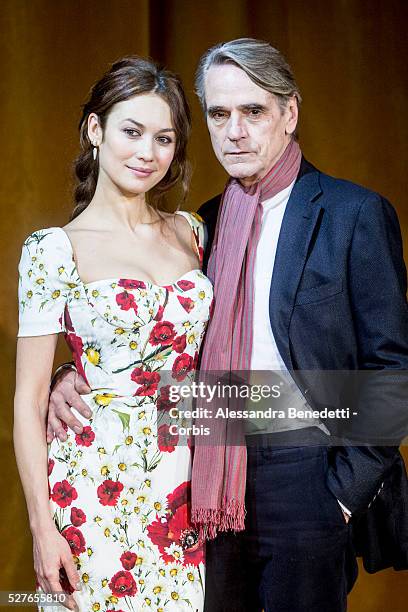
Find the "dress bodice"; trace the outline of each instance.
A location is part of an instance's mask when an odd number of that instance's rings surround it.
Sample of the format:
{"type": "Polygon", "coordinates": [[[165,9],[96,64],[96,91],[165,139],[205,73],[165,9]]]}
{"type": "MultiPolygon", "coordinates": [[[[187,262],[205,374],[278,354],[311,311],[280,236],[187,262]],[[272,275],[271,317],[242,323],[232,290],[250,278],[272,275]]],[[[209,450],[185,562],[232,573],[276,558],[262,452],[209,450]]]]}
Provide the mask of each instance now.
{"type": "MultiPolygon", "coordinates": [[[[100,389],[127,396],[151,397],[156,394],[164,378],[167,384],[172,379],[180,381],[195,369],[200,345],[208,322],[213,293],[210,281],[199,269],[193,269],[168,286],[159,286],[147,281],[121,278],[113,278],[87,283],[82,282],[75,264],[71,243],[64,229],[55,227],[36,231],[25,240],[19,269],[20,273],[19,302],[20,306],[20,322],[19,337],[64,332],[77,368],[93,390],[100,389]]],[[[203,222],[194,213],[182,213],[189,222],[202,259],[204,244],[203,222]]]]}

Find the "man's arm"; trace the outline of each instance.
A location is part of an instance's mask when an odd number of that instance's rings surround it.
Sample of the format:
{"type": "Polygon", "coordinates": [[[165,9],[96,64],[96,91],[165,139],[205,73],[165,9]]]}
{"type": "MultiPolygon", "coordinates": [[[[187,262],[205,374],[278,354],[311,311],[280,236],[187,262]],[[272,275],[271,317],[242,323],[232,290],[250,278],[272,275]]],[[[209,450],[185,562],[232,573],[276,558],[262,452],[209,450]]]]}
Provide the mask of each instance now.
{"type": "MultiPolygon", "coordinates": [[[[378,386],[374,375],[363,388],[359,400],[359,405],[377,415],[378,432],[367,431],[368,439],[376,433],[381,437],[380,420],[383,416],[383,425],[396,423],[402,432],[404,425],[401,421],[401,409],[407,396],[406,385],[406,372],[408,368],[408,311],[406,299],[406,271],[403,259],[401,234],[397,217],[393,208],[386,200],[372,193],[361,205],[352,240],[349,259],[349,289],[360,358],[359,369],[381,373],[401,375],[399,385],[378,386]]],[[[352,446],[338,447],[328,474],[328,486],[336,497],[353,513],[366,510],[379,488],[396,455],[397,447],[391,442],[389,446],[352,446]]],[[[408,423],[408,409],[405,417],[405,431],[408,423]]],[[[370,419],[375,428],[376,419],[370,419]]]]}
{"type": "Polygon", "coordinates": [[[91,389],[81,376],[73,369],[62,369],[58,368],[53,378],[51,386],[51,392],[49,400],[47,423],[47,442],[50,443],[54,437],[54,435],[62,441],[66,440],[67,436],[63,426],[63,422],[76,433],[82,433],[83,427],[81,423],[74,415],[71,409],[73,406],[84,418],[89,418],[93,415],[88,406],[82,399],[80,394],[86,394],[91,392],[91,389]]]}

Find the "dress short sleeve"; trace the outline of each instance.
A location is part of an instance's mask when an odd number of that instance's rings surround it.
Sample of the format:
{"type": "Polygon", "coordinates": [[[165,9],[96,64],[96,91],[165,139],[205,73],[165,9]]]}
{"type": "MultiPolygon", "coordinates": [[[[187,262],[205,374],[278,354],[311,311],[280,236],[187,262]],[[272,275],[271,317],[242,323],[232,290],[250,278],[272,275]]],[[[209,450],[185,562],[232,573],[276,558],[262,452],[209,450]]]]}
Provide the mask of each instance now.
{"type": "Polygon", "coordinates": [[[25,240],[19,265],[19,288],[18,292],[19,312],[19,337],[48,335],[65,331],[64,322],[64,310],[69,292],[76,284],[73,280],[74,263],[63,232],[60,228],[50,228],[36,231],[25,240]]]}

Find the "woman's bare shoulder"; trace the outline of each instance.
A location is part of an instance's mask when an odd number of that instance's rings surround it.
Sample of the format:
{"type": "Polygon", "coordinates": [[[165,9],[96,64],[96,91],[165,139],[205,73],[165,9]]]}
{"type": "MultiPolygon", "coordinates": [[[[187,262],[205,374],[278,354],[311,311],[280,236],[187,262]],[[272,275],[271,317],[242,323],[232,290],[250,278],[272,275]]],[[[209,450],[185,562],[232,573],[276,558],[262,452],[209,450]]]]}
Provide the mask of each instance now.
{"type": "Polygon", "coordinates": [[[102,226],[101,228],[101,219],[96,215],[85,210],[76,217],[70,220],[63,228],[66,233],[70,235],[78,235],[92,234],[96,231],[100,231],[102,229],[107,229],[102,226]]]}

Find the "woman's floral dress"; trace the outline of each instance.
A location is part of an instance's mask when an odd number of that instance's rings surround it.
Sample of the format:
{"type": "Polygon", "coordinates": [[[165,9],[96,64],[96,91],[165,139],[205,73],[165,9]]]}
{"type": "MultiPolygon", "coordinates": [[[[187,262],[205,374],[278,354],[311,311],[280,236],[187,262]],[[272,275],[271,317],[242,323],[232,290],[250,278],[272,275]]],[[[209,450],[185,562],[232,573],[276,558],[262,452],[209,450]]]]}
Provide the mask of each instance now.
{"type": "MultiPolygon", "coordinates": [[[[91,420],[75,414],[85,426],[80,436],[67,429],[67,441],[54,440],[49,446],[48,472],[51,511],[58,530],[68,541],[82,581],[82,590],[73,594],[81,611],[139,611],[202,610],[204,595],[204,549],[189,521],[191,449],[188,444],[180,444],[178,435],[170,432],[167,416],[173,404],[169,397],[169,384],[192,379],[197,363],[198,353],[208,320],[213,296],[211,283],[199,269],[192,270],[169,286],[160,286],[144,281],[120,278],[82,283],[75,266],[71,244],[63,229],[56,227],[33,232],[24,243],[19,269],[20,276],[19,295],[20,321],[19,336],[36,336],[64,332],[78,371],[89,383],[93,393],[83,396],[93,413],[91,420]]],[[[191,225],[196,244],[202,257],[204,229],[201,219],[193,213],[182,212],[191,225]]],[[[66,577],[60,575],[67,590],[66,577]]]]}

